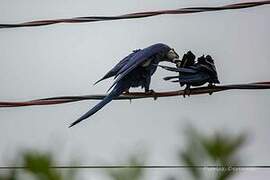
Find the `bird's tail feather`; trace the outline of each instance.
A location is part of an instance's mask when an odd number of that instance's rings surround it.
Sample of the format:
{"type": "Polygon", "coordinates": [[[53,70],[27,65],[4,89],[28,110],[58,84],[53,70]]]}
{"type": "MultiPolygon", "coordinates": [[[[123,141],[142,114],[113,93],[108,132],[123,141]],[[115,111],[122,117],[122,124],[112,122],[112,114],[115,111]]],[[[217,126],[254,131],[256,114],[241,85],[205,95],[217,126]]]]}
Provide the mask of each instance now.
{"type": "Polygon", "coordinates": [[[101,81],[105,79],[104,77],[100,79],[93,84],[94,85],[95,85],[101,81]]]}
{"type": "Polygon", "coordinates": [[[177,78],[179,78],[179,76],[169,76],[162,78],[166,81],[177,78]]]}
{"type": "Polygon", "coordinates": [[[122,94],[122,93],[124,90],[125,89],[120,87],[122,86],[116,86],[105,98],[91,109],[77,120],[70,125],[69,128],[86,119],[94,114],[102,108],[111,101],[113,100],[113,98],[117,97],[122,94]]]}

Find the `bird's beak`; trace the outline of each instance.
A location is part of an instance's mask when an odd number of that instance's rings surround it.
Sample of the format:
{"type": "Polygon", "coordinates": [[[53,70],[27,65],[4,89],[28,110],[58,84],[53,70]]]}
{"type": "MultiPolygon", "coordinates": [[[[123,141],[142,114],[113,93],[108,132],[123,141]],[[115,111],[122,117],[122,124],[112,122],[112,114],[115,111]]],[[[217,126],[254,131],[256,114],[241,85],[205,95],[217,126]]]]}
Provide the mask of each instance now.
{"type": "Polygon", "coordinates": [[[174,59],[173,63],[177,66],[175,67],[180,67],[182,61],[179,59],[174,59]]]}
{"type": "Polygon", "coordinates": [[[174,49],[172,49],[168,52],[167,56],[170,61],[174,63],[176,63],[174,62],[179,60],[179,55],[176,53],[174,49]]]}
{"type": "Polygon", "coordinates": [[[175,58],[171,61],[176,64],[180,62],[181,62],[181,60],[177,58],[175,58]]]}
{"type": "Polygon", "coordinates": [[[179,61],[179,56],[174,49],[172,49],[176,60],[177,58],[179,61]]]}

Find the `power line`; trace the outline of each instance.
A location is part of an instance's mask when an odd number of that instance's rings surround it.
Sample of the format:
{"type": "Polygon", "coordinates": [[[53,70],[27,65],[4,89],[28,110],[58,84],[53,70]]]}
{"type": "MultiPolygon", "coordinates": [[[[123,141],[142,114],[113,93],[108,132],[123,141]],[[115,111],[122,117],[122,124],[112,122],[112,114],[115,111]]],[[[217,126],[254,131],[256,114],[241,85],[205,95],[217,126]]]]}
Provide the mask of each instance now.
{"type": "MultiPolygon", "coordinates": [[[[0,108],[9,107],[31,106],[40,105],[50,105],[67,103],[80,101],[87,100],[99,100],[103,99],[106,95],[107,94],[103,94],[101,95],[95,95],[73,96],[65,96],[45,98],[26,101],[16,102],[4,101],[0,101],[0,108]]],[[[259,82],[244,84],[237,84],[225,85],[206,87],[191,88],[190,96],[191,95],[207,94],[211,93],[229,90],[236,90],[234,89],[243,90],[251,90],[266,89],[270,89],[270,81],[268,82],[259,82]]],[[[161,97],[165,97],[180,96],[184,94],[184,90],[179,90],[175,91],[159,92],[151,93],[135,92],[125,93],[120,96],[116,98],[113,99],[115,100],[128,100],[137,99],[152,98],[156,99],[161,97]]]]}
{"type": "Polygon", "coordinates": [[[234,9],[240,9],[247,8],[269,4],[270,4],[270,0],[265,0],[267,1],[262,1],[248,2],[232,4],[222,6],[210,7],[194,7],[182,8],[171,10],[164,10],[150,11],[131,13],[122,15],[114,16],[95,16],[81,17],[77,17],[66,19],[58,19],[40,20],[11,24],[0,24],[0,28],[10,28],[27,27],[42,26],[55,24],[62,23],[84,23],[88,22],[107,21],[117,20],[128,19],[144,18],[154,16],[169,14],[187,14],[203,12],[212,11],[218,11],[234,9]]]}
{"type": "MultiPolygon", "coordinates": [[[[134,169],[138,168],[149,169],[187,169],[191,168],[198,169],[225,169],[229,170],[240,169],[270,169],[270,165],[246,165],[248,166],[242,165],[235,165],[229,166],[231,165],[226,166],[212,165],[196,165],[192,166],[182,165],[137,165],[110,165],[104,166],[100,165],[81,165],[77,166],[51,166],[48,168],[55,169],[134,169]]],[[[0,170],[20,169],[26,169],[29,167],[23,166],[0,166],[0,170]]]]}

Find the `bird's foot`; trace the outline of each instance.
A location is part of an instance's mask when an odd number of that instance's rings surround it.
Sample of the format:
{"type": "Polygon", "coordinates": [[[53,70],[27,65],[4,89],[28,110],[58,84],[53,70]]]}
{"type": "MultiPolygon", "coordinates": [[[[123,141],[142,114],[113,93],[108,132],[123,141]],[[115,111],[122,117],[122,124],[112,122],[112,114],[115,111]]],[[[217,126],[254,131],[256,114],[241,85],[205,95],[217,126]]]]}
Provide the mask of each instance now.
{"type": "MultiPolygon", "coordinates": [[[[123,95],[129,95],[130,94],[129,90],[127,90],[123,92],[123,95]]],[[[132,99],[130,97],[129,101],[131,105],[132,102],[132,99]]]]}
{"type": "Polygon", "coordinates": [[[188,87],[184,89],[183,96],[185,99],[186,95],[189,96],[190,96],[191,92],[191,89],[188,87]]]}
{"type": "MultiPolygon", "coordinates": [[[[216,86],[213,84],[208,84],[208,88],[214,88],[216,86]]],[[[212,95],[213,93],[213,91],[211,91],[210,90],[209,95],[212,95]]]]}
{"type": "Polygon", "coordinates": [[[145,94],[150,95],[152,95],[155,101],[157,98],[156,92],[152,89],[149,90],[147,90],[146,89],[145,94]]]}
{"type": "Polygon", "coordinates": [[[177,60],[173,63],[175,63],[176,67],[180,67],[182,61],[181,60],[177,60]]]}

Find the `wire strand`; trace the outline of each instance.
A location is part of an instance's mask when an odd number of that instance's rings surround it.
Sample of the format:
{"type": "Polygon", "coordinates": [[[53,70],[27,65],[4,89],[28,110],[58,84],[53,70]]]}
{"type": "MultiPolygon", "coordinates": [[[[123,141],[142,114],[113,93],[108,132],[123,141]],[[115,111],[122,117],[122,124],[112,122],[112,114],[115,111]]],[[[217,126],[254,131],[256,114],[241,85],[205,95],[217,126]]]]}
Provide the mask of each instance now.
{"type": "Polygon", "coordinates": [[[28,27],[43,26],[61,23],[84,23],[88,22],[107,21],[117,20],[128,19],[144,18],[154,16],[170,14],[187,14],[203,12],[212,11],[220,11],[234,9],[239,9],[248,8],[270,4],[270,0],[266,0],[264,1],[247,2],[231,4],[222,6],[210,7],[194,7],[182,8],[171,10],[164,10],[150,11],[131,13],[122,15],[114,16],[93,16],[81,17],[77,17],[66,19],[61,19],[39,20],[20,23],[10,24],[0,24],[0,28],[9,28],[28,27]]]}
{"type": "MultiPolygon", "coordinates": [[[[186,169],[190,168],[199,169],[220,169],[225,168],[229,170],[238,169],[254,169],[252,168],[261,169],[269,169],[270,167],[270,165],[230,165],[226,166],[212,165],[196,165],[192,166],[184,165],[136,165],[138,166],[130,165],[83,165],[80,165],[76,166],[51,166],[48,168],[55,169],[131,169],[135,168],[152,169],[186,169]]],[[[23,166],[0,166],[0,170],[19,169],[26,169],[29,167],[23,166]]]]}
{"type": "MultiPolygon", "coordinates": [[[[26,101],[15,102],[5,101],[0,101],[0,108],[15,107],[26,106],[49,105],[61,104],[65,103],[76,102],[86,100],[100,100],[107,96],[105,95],[107,94],[102,94],[98,95],[94,95],[72,96],[65,96],[45,98],[26,101]]],[[[268,82],[257,82],[245,84],[236,84],[205,87],[191,88],[190,95],[210,94],[215,92],[219,92],[229,90],[253,90],[266,89],[270,89],[270,81],[268,82]]],[[[184,95],[185,91],[183,90],[176,90],[178,91],[157,92],[151,93],[135,92],[125,93],[116,98],[113,99],[116,100],[130,100],[135,99],[154,98],[154,100],[161,97],[168,97],[179,96],[184,95]]]]}

